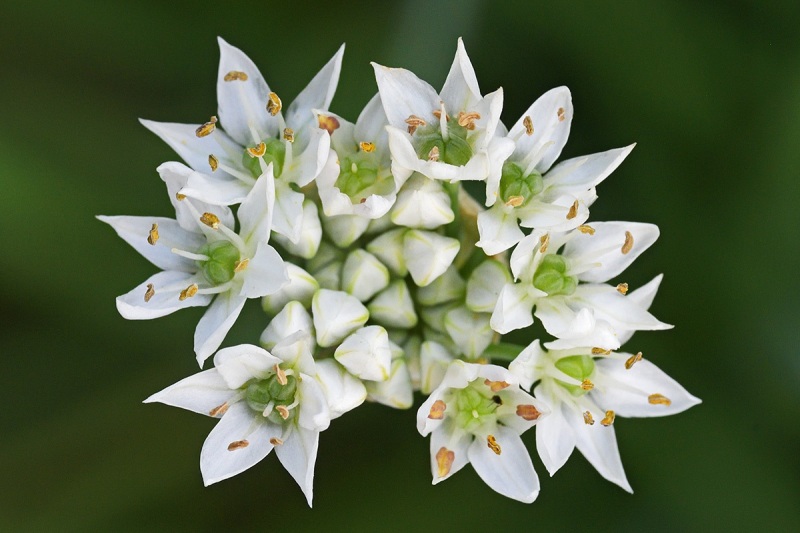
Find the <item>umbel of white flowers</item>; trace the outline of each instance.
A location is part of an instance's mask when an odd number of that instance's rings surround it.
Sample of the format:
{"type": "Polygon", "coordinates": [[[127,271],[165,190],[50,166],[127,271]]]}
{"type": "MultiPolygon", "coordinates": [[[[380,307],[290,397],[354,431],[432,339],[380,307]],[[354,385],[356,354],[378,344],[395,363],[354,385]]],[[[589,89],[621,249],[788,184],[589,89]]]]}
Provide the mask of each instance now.
{"type": "Polygon", "coordinates": [[[147,398],[220,419],[201,449],[201,471],[205,484],[216,483],[253,466],[273,450],[311,503],[319,433],[338,417],[369,400],[400,409],[412,408],[415,391],[428,396],[418,411],[418,431],[430,437],[433,484],[443,481],[469,463],[492,490],[523,502],[534,502],[541,486],[520,434],[536,425],[536,448],[549,473],[554,475],[576,447],[603,476],[630,492],[612,429],[616,417],[663,416],[680,412],[700,402],[641,355],[616,351],[637,331],[670,328],[648,312],[662,276],[633,291],[617,277],[659,237],[656,225],[629,222],[589,222],[589,207],[597,199],[596,188],[630,153],[634,145],[558,162],[574,116],[569,91],[564,86],[545,93],[509,129],[501,122],[502,88],[483,96],[461,39],[445,84],[439,92],[407,70],[374,65],[378,91],[353,123],[328,110],[340,77],[343,46],[286,109],[247,55],[219,38],[218,113],[202,124],[177,124],[142,120],[142,124],[170,145],[185,162],[167,162],[157,167],[175,210],[174,217],[100,216],[130,245],[161,270],[117,300],[118,312],[127,319],[152,319],[188,307],[208,307],[194,333],[194,349],[200,368],[212,354],[214,365],[147,398]],[[248,299],[259,298],[266,316],[259,342],[219,349],[248,299]],[[503,334],[533,325],[535,316],[551,338],[521,346],[501,341],[503,334]],[[465,193],[462,181],[481,181],[485,207],[465,193]]]}

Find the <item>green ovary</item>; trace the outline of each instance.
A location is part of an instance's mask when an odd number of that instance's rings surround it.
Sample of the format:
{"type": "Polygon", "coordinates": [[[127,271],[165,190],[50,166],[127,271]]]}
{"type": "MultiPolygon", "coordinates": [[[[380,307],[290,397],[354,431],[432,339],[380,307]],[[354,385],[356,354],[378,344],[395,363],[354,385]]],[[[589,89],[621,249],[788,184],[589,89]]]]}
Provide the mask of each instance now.
{"type": "Polygon", "coordinates": [[[533,277],[533,286],[551,296],[558,295],[568,295],[573,294],[577,286],[577,279],[566,274],[567,267],[566,260],[560,255],[551,254],[545,256],[536,271],[533,277]]]}
{"type": "MultiPolygon", "coordinates": [[[[555,362],[555,367],[562,372],[570,377],[582,382],[590,378],[594,371],[595,365],[593,358],[587,355],[575,355],[562,358],[555,362]]],[[[581,396],[589,391],[584,389],[580,386],[567,383],[557,379],[558,384],[565,388],[574,396],[581,396]]]]}
{"type": "Polygon", "coordinates": [[[487,417],[494,421],[495,414],[498,404],[492,398],[486,396],[476,388],[471,385],[456,392],[451,403],[455,403],[457,413],[455,417],[456,424],[467,431],[472,431],[487,422],[487,417]]]}
{"type": "Polygon", "coordinates": [[[204,246],[198,253],[208,256],[210,260],[204,261],[199,261],[198,263],[206,279],[213,285],[220,285],[229,281],[234,277],[236,265],[240,258],[240,253],[236,246],[228,241],[217,241],[204,246]]]}
{"type": "Polygon", "coordinates": [[[527,205],[531,198],[540,193],[543,189],[543,182],[542,175],[535,170],[531,174],[525,175],[522,169],[515,163],[508,161],[503,164],[502,174],[500,182],[500,195],[503,202],[507,204],[511,198],[521,198],[521,203],[513,204],[518,207],[527,205]]]}
{"type": "Polygon", "coordinates": [[[340,173],[334,185],[343,193],[347,195],[353,200],[357,202],[368,195],[373,193],[376,186],[380,185],[379,178],[379,166],[374,155],[370,153],[356,153],[340,161],[340,173]]]}
{"type": "MultiPolygon", "coordinates": [[[[280,414],[275,408],[278,406],[289,406],[294,402],[297,390],[297,381],[295,377],[291,376],[286,376],[286,385],[281,385],[276,375],[273,375],[263,380],[252,382],[247,386],[245,394],[245,399],[249,407],[255,411],[262,413],[269,408],[267,418],[273,422],[280,424],[285,421],[280,414]]],[[[293,416],[295,410],[289,409],[289,419],[293,416]]]]}
{"type": "Polygon", "coordinates": [[[472,148],[467,140],[467,129],[457,124],[448,124],[448,139],[444,140],[439,129],[434,129],[430,127],[426,127],[424,131],[418,131],[415,136],[417,145],[417,154],[421,159],[428,160],[431,152],[434,147],[438,148],[439,154],[439,161],[456,166],[463,166],[470,160],[473,154],[472,148]]]}
{"type": "MultiPolygon", "coordinates": [[[[265,141],[266,151],[262,158],[266,164],[273,163],[273,169],[274,177],[277,178],[281,175],[285,159],[285,155],[286,147],[283,141],[276,139],[265,141]]],[[[254,177],[258,178],[262,173],[261,164],[258,157],[252,157],[246,149],[243,154],[242,164],[247,168],[254,177]]]]}

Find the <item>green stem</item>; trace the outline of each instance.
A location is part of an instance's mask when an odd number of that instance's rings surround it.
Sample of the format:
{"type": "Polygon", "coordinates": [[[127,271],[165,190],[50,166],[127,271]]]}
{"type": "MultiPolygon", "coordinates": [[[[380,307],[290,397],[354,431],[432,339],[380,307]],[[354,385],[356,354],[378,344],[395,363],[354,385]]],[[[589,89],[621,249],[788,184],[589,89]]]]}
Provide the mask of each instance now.
{"type": "Polygon", "coordinates": [[[509,343],[500,342],[500,343],[489,345],[482,354],[482,357],[491,360],[497,360],[511,362],[524,350],[525,346],[509,343]]]}

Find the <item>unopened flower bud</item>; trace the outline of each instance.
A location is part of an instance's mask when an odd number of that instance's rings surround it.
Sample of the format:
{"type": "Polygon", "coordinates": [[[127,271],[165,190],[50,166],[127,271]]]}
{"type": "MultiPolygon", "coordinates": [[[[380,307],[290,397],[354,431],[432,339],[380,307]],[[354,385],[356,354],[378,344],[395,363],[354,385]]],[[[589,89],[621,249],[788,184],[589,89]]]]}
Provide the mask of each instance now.
{"type": "Polygon", "coordinates": [[[367,246],[367,250],[374,255],[395,275],[399,277],[404,277],[408,272],[403,251],[405,234],[408,231],[404,228],[398,228],[382,234],[370,242],[367,246]]]}
{"type": "Polygon", "coordinates": [[[451,205],[450,197],[439,182],[428,178],[420,174],[415,174],[408,180],[400,191],[391,212],[391,219],[395,224],[414,228],[434,229],[454,221],[454,215],[451,205]]]}
{"type": "Polygon", "coordinates": [[[297,301],[291,301],[274,317],[262,334],[260,338],[261,345],[266,349],[271,349],[282,340],[299,331],[304,331],[313,335],[313,325],[312,318],[301,303],[297,301]]]}
{"type": "Polygon", "coordinates": [[[291,301],[298,301],[305,307],[309,307],[313,296],[319,288],[319,284],[313,276],[301,268],[287,261],[286,265],[290,281],[277,292],[262,298],[262,306],[265,312],[270,315],[274,315],[278,313],[283,309],[285,305],[291,301]]]}
{"type": "Polygon", "coordinates": [[[368,226],[370,221],[369,219],[356,215],[339,215],[330,217],[323,217],[322,221],[325,234],[340,248],[346,248],[354,242],[364,233],[368,226]]]}
{"type": "Polygon", "coordinates": [[[358,248],[350,253],[344,263],[341,276],[341,288],[363,302],[367,301],[389,284],[389,271],[374,255],[358,248]]]}
{"type": "Polygon", "coordinates": [[[378,381],[384,381],[389,378],[391,367],[391,352],[388,335],[385,329],[380,326],[368,326],[359,329],[345,339],[334,353],[334,358],[346,368],[350,373],[363,380],[378,381]]]}
{"type": "Polygon", "coordinates": [[[491,313],[494,309],[501,290],[506,283],[511,283],[512,279],[507,267],[499,261],[488,259],[474,269],[467,283],[466,305],[474,312],[491,313]]]}
{"type": "Polygon", "coordinates": [[[330,347],[340,342],[348,335],[363,325],[369,317],[368,309],[353,296],[344,292],[324,289],[320,289],[314,296],[312,302],[313,321],[316,331],[316,336],[318,344],[323,347],[330,347]]]}
{"type": "Polygon", "coordinates": [[[494,332],[490,326],[490,313],[476,313],[471,311],[465,306],[460,306],[446,313],[444,325],[447,332],[466,357],[470,359],[475,359],[479,357],[491,342],[494,336],[494,332]]]}
{"type": "Polygon", "coordinates": [[[294,243],[284,236],[278,233],[273,233],[271,237],[289,252],[302,258],[309,259],[315,256],[319,248],[322,235],[322,230],[317,207],[313,201],[306,199],[303,203],[303,210],[298,242],[294,243]]]}
{"type": "Polygon", "coordinates": [[[375,296],[375,297],[367,306],[372,320],[386,327],[407,329],[415,326],[418,320],[409,290],[404,280],[396,280],[375,296]]]}
{"type": "Polygon", "coordinates": [[[416,297],[417,302],[426,306],[430,306],[444,303],[463,298],[466,290],[466,284],[454,266],[450,266],[444,273],[428,285],[420,288],[417,292],[416,297]]]}
{"type": "Polygon", "coordinates": [[[418,286],[423,287],[429,284],[441,275],[452,265],[453,261],[459,250],[460,244],[458,240],[440,235],[432,232],[417,230],[412,230],[406,233],[404,240],[404,256],[407,267],[414,281],[418,286]]]}

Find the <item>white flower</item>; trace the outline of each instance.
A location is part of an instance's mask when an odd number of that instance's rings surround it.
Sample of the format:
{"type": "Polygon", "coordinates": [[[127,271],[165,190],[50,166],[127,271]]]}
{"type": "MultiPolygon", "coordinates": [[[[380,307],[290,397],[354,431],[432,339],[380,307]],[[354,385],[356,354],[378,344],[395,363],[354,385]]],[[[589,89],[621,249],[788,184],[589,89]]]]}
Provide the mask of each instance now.
{"type": "Polygon", "coordinates": [[[392,171],[399,182],[403,182],[415,171],[429,178],[448,181],[500,179],[502,163],[513,151],[513,141],[496,136],[503,100],[502,88],[484,97],[480,93],[474,70],[463,46],[463,42],[459,38],[456,56],[441,92],[437,93],[432,87],[407,70],[384,67],[373,63],[381,98],[390,125],[387,129],[393,161],[392,171]]]}
{"type": "MultiPolygon", "coordinates": [[[[163,316],[185,307],[211,305],[198,324],[195,333],[195,351],[199,365],[217,349],[235,321],[248,298],[259,298],[277,291],[288,282],[287,268],[279,255],[268,243],[270,232],[270,210],[269,191],[271,180],[271,168],[255,185],[238,210],[240,230],[238,234],[233,231],[234,221],[228,208],[210,206],[188,198],[180,200],[170,195],[176,210],[177,220],[148,217],[97,217],[113,227],[118,234],[146,258],[163,270],[129,292],[117,298],[117,307],[121,315],[128,319],[150,319],[163,316]],[[208,209],[202,215],[197,208],[208,209]]],[[[166,163],[158,168],[169,189],[178,188],[186,176],[186,168],[177,163],[166,163]]]]}
{"type": "Polygon", "coordinates": [[[417,415],[418,431],[424,436],[431,434],[431,466],[434,484],[446,479],[470,462],[480,477],[494,490],[508,497],[527,503],[533,502],[539,494],[539,481],[520,435],[535,424],[547,411],[543,404],[520,389],[516,378],[506,369],[498,366],[469,364],[457,360],[450,365],[440,385],[421,406],[417,415]]]}
{"type": "Polygon", "coordinates": [[[317,369],[305,343],[304,334],[298,334],[275,347],[272,354],[256,346],[242,345],[220,350],[214,357],[215,368],[195,374],[147,398],[145,402],[159,402],[221,419],[206,439],[201,454],[201,470],[205,486],[224,480],[249,468],[264,458],[274,449],[281,463],[297,482],[311,505],[313,494],[313,474],[320,432],[328,427],[330,416],[324,393],[315,378],[317,369]]]}
{"type": "Polygon", "coordinates": [[[523,388],[529,389],[534,382],[539,382],[534,391],[536,397],[551,406],[552,413],[539,424],[536,431],[537,449],[542,460],[551,475],[561,468],[576,447],[603,477],[632,492],[622,467],[613,426],[616,417],[647,417],[664,416],[679,413],[701,402],[640,354],[612,353],[594,359],[597,349],[587,348],[545,352],[535,340],[510,365],[509,370],[518,377],[523,388]]]}

